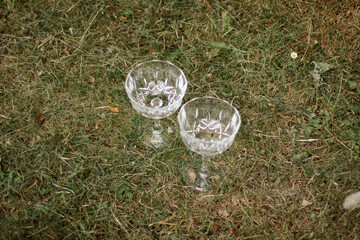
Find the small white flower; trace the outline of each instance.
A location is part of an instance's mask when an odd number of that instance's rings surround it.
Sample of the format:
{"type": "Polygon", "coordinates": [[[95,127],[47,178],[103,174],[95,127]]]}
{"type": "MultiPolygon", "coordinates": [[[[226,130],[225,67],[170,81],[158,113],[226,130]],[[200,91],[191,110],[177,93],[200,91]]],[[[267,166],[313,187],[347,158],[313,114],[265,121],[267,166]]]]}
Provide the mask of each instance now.
{"type": "Polygon", "coordinates": [[[297,57],[297,53],[296,52],[292,52],[291,54],[291,58],[296,59],[297,57]]]}

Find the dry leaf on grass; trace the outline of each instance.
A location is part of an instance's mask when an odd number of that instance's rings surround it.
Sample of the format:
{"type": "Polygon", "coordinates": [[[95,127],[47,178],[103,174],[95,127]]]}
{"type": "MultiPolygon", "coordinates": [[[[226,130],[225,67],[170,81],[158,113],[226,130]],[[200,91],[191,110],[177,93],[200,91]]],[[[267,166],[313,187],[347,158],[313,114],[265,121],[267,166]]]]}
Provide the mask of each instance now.
{"type": "Polygon", "coordinates": [[[43,114],[39,112],[40,113],[37,113],[35,117],[36,117],[36,122],[41,125],[44,123],[45,119],[43,118],[43,114]]]}
{"type": "Polygon", "coordinates": [[[236,206],[240,204],[240,202],[237,196],[233,196],[232,195],[231,200],[232,205],[236,206]]]}
{"type": "Polygon", "coordinates": [[[311,206],[313,203],[308,201],[304,199],[303,201],[302,199],[301,205],[305,207],[307,206],[311,206]]]}
{"type": "Polygon", "coordinates": [[[187,172],[190,180],[193,184],[194,183],[196,178],[196,174],[194,170],[193,169],[189,169],[187,172]]]}
{"type": "Polygon", "coordinates": [[[212,79],[212,73],[209,73],[207,76],[207,80],[209,83],[212,79]]]}
{"type": "Polygon", "coordinates": [[[95,78],[91,76],[90,76],[88,80],[89,83],[94,83],[95,82],[95,78]]]}
{"type": "Polygon", "coordinates": [[[116,113],[120,112],[119,111],[117,107],[113,107],[109,105],[110,106],[108,106],[111,111],[116,113]]]}
{"type": "Polygon", "coordinates": [[[267,104],[274,109],[277,107],[273,104],[271,103],[267,104]]]}
{"type": "Polygon", "coordinates": [[[281,117],[286,119],[290,119],[290,117],[288,116],[283,115],[281,112],[278,112],[278,115],[281,116],[281,117]]]}
{"type": "Polygon", "coordinates": [[[227,210],[225,209],[219,209],[218,213],[220,216],[225,218],[229,216],[229,214],[227,210]]]}
{"type": "Polygon", "coordinates": [[[313,77],[317,86],[319,85],[321,80],[322,80],[321,75],[322,74],[326,72],[332,68],[333,67],[329,64],[323,62],[319,62],[313,61],[312,64],[314,64],[314,69],[310,71],[310,73],[313,77]]]}

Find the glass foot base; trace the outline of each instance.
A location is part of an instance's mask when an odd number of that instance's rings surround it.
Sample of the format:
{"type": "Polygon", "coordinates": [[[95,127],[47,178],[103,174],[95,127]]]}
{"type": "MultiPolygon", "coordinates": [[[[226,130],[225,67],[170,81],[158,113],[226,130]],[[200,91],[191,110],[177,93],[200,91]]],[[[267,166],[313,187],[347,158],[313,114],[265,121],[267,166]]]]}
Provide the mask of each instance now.
{"type": "Polygon", "coordinates": [[[175,140],[176,138],[176,126],[175,121],[169,118],[165,118],[167,119],[161,119],[160,122],[160,126],[155,126],[151,123],[147,126],[141,139],[145,146],[150,147],[160,148],[165,147],[171,144],[171,142],[175,140]]]}
{"type": "Polygon", "coordinates": [[[207,169],[201,169],[202,172],[200,172],[197,174],[195,182],[193,188],[198,191],[205,192],[207,192],[208,188],[208,179],[209,173],[207,169]]]}
{"type": "Polygon", "coordinates": [[[206,187],[202,187],[196,186],[194,184],[193,189],[200,192],[207,192],[208,191],[206,187]]]}
{"type": "Polygon", "coordinates": [[[213,162],[211,161],[209,156],[203,156],[201,161],[195,159],[187,166],[182,170],[183,176],[184,181],[187,186],[194,190],[201,192],[208,192],[214,190],[214,186],[218,183],[219,178],[218,171],[215,167],[213,162]]]}
{"type": "Polygon", "coordinates": [[[162,133],[157,131],[153,131],[152,135],[145,137],[143,140],[144,145],[148,147],[152,147],[159,148],[164,147],[169,145],[169,140],[168,142],[166,135],[162,133]]]}

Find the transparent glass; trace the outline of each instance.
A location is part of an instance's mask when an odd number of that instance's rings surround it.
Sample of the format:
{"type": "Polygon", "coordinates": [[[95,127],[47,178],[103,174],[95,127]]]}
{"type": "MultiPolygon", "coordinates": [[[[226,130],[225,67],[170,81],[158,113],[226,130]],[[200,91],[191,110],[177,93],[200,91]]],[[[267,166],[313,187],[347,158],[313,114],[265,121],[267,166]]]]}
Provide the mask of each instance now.
{"type": "Polygon", "coordinates": [[[180,107],[187,88],[187,81],[183,71],[170,62],[157,60],[150,61],[141,63],[131,70],[127,76],[125,84],[125,88],[132,105],[132,106],[138,113],[147,118],[154,119],[154,124],[149,136],[145,136],[146,140],[145,141],[146,144],[157,148],[167,145],[166,137],[163,134],[162,128],[160,120],[172,114],[180,107]]]}
{"type": "Polygon", "coordinates": [[[195,181],[195,189],[201,191],[207,191],[207,178],[209,174],[208,165],[208,157],[214,155],[219,154],[226,150],[230,147],[241,124],[241,119],[237,109],[232,106],[226,101],[211,97],[203,97],[193,99],[182,106],[178,115],[178,120],[180,127],[180,134],[185,145],[193,151],[201,155],[202,155],[202,166],[195,181]]]}

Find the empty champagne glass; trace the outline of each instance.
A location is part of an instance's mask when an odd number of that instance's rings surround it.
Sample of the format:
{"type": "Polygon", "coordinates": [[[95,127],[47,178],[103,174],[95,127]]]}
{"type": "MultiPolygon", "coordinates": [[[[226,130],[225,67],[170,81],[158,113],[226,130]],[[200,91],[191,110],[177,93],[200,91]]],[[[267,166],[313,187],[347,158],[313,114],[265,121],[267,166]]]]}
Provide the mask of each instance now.
{"type": "Polygon", "coordinates": [[[228,102],[211,97],[202,97],[193,99],[182,106],[178,115],[178,120],[180,127],[180,134],[185,145],[193,151],[201,155],[202,155],[202,166],[195,180],[194,189],[204,192],[207,191],[207,178],[209,174],[208,165],[208,160],[209,156],[219,154],[226,150],[230,147],[241,124],[241,119],[237,109],[230,105],[228,102]]]}
{"type": "Polygon", "coordinates": [[[180,107],[187,88],[187,81],[183,71],[170,62],[157,60],[150,61],[141,63],[131,70],[127,76],[125,83],[125,88],[129,98],[133,107],[138,113],[147,118],[154,119],[154,124],[150,131],[145,131],[150,134],[144,136],[146,145],[158,148],[167,145],[168,141],[166,137],[163,133],[163,129],[161,125],[160,120],[172,114],[180,107]]]}

